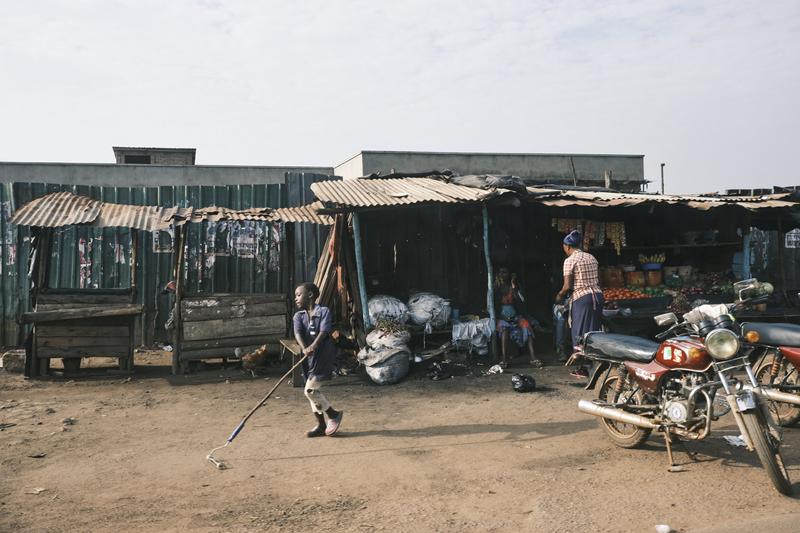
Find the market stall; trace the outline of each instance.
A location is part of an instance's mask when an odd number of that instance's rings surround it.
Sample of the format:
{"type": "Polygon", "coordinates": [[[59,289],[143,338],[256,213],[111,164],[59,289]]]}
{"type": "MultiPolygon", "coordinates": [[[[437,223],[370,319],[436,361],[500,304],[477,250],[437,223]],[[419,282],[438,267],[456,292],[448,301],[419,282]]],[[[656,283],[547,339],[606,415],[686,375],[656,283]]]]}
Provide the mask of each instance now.
{"type": "MultiPolygon", "coordinates": [[[[134,319],[142,313],[142,305],[137,303],[139,231],[168,233],[175,238],[172,256],[175,299],[171,323],[174,327],[173,368],[174,373],[185,371],[193,360],[234,356],[285,336],[288,328],[288,295],[274,291],[258,294],[203,291],[199,281],[191,288],[186,287],[190,265],[201,270],[216,259],[215,238],[220,222],[236,232],[238,239],[229,236],[222,243],[238,247],[237,259],[259,260],[273,271],[280,271],[286,278],[281,285],[293,286],[292,260],[293,248],[281,254],[280,237],[284,223],[290,235],[295,223],[331,224],[332,218],[316,213],[315,206],[273,209],[269,208],[235,210],[219,207],[206,208],[137,206],[108,203],[65,191],[44,196],[21,207],[14,215],[11,223],[32,227],[31,290],[32,310],[21,315],[21,321],[33,324],[28,343],[25,372],[35,377],[48,374],[50,358],[62,358],[66,372],[77,371],[83,357],[114,357],[119,359],[119,369],[128,372],[134,369],[134,319]],[[124,285],[113,288],[94,286],[77,289],[53,287],[50,265],[58,256],[53,253],[53,231],[72,227],[101,232],[109,228],[129,228],[130,241],[124,246],[115,240],[111,244],[120,264],[125,265],[129,279],[126,287],[116,276],[115,283],[124,285]],[[208,257],[186,256],[190,224],[203,229],[208,257]]],[[[68,250],[68,254],[81,257],[81,269],[91,270],[91,255],[84,254],[81,243],[77,250],[68,250]]],[[[101,234],[94,241],[104,244],[101,234]]]]}
{"type": "Polygon", "coordinates": [[[608,190],[526,187],[510,177],[478,176],[453,177],[442,172],[423,176],[381,176],[312,185],[312,189],[327,211],[351,219],[345,226],[354,243],[354,260],[339,264],[348,277],[361,324],[368,333],[371,326],[365,302],[377,295],[390,295],[405,303],[414,292],[425,291],[445,298],[462,315],[472,314],[495,323],[493,299],[494,271],[501,265],[512,271],[527,294],[525,314],[548,329],[552,322],[553,296],[561,285],[562,260],[561,239],[568,230],[580,228],[586,237],[585,246],[603,265],[603,284],[608,297],[607,324],[612,329],[650,336],[653,316],[668,309],[686,310],[698,300],[714,301],[725,298],[731,280],[747,276],[746,253],[749,228],[773,225],[797,217],[797,203],[780,194],[762,197],[678,196],[618,193],[608,190]]]}

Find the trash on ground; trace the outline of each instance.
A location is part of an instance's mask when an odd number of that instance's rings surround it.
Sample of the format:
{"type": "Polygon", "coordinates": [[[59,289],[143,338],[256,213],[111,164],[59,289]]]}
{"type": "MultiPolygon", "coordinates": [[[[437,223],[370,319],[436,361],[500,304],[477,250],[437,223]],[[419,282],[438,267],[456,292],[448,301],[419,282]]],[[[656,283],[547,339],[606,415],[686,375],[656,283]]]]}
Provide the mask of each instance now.
{"type": "Polygon", "coordinates": [[[671,526],[664,524],[660,524],[655,526],[655,529],[657,533],[673,533],[675,530],[671,528],[671,526]]]}
{"type": "Polygon", "coordinates": [[[725,441],[732,446],[745,447],[747,446],[741,435],[737,436],[724,436],[725,441]]]}
{"type": "Polygon", "coordinates": [[[16,426],[18,424],[12,423],[0,423],[0,431],[16,426]]]}
{"type": "Polygon", "coordinates": [[[47,490],[46,488],[40,487],[36,487],[23,492],[26,494],[30,494],[37,495],[47,490]]]}
{"type": "Polygon", "coordinates": [[[173,347],[170,345],[164,345],[163,348],[163,350],[167,352],[171,352],[173,351],[173,347]]]}
{"type": "Polygon", "coordinates": [[[684,466],[680,465],[673,465],[668,468],[668,472],[675,473],[686,472],[687,470],[684,466]]]}
{"type": "Polygon", "coordinates": [[[31,458],[43,458],[47,456],[47,454],[42,452],[38,452],[40,453],[29,454],[28,457],[31,458]]]}
{"type": "Polygon", "coordinates": [[[77,423],[77,419],[70,417],[63,419],[62,422],[65,425],[74,425],[77,423]]]}
{"type": "Polygon", "coordinates": [[[485,375],[502,374],[504,371],[501,365],[497,364],[489,368],[484,374],[485,375]]]}
{"type": "Polygon", "coordinates": [[[520,393],[533,392],[536,388],[536,384],[534,379],[531,375],[525,374],[513,374],[511,379],[512,383],[513,390],[520,393]]]}
{"type": "Polygon", "coordinates": [[[448,379],[452,377],[452,374],[449,368],[449,365],[441,363],[437,361],[432,363],[429,369],[428,376],[432,381],[438,381],[448,379]]]}

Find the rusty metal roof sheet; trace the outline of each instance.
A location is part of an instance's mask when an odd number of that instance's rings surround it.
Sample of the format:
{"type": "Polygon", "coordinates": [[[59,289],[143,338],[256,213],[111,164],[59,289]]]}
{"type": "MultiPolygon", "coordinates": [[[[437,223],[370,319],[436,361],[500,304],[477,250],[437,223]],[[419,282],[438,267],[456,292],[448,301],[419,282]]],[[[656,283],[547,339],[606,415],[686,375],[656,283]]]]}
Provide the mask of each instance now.
{"type": "Polygon", "coordinates": [[[669,195],[625,193],[578,190],[560,190],[535,187],[528,187],[529,191],[539,195],[531,200],[544,205],[557,207],[576,206],[599,207],[619,207],[640,205],[652,203],[663,203],[673,205],[683,205],[692,209],[705,210],[725,206],[735,206],[750,210],[773,208],[787,208],[798,207],[797,203],[784,200],[790,194],[782,194],[746,197],[740,196],[711,196],[687,195],[683,196],[669,195]]]}
{"type": "Polygon", "coordinates": [[[255,208],[239,210],[215,206],[195,209],[191,207],[162,207],[119,204],[103,202],[68,192],[57,192],[36,199],[24,205],[13,215],[11,222],[18,225],[45,227],[61,227],[71,225],[89,225],[97,227],[128,227],[149,231],[168,228],[171,224],[182,225],[188,222],[195,223],[206,221],[310,222],[320,224],[332,225],[332,217],[316,213],[323,206],[319,202],[305,206],[278,209],[266,208],[255,208]]]}
{"type": "Polygon", "coordinates": [[[36,199],[24,205],[13,215],[11,222],[18,225],[45,227],[59,227],[71,225],[90,225],[100,227],[130,227],[149,231],[168,226],[171,218],[171,209],[158,207],[115,204],[103,202],[68,192],[56,192],[36,199]]]}
{"type": "Polygon", "coordinates": [[[310,187],[318,199],[325,203],[341,207],[368,207],[408,205],[426,202],[449,203],[480,202],[497,194],[496,190],[485,190],[453,184],[439,179],[415,177],[411,178],[376,179],[355,179],[336,181],[324,181],[313,183],[310,187]]]}
{"type": "Polygon", "coordinates": [[[321,214],[318,211],[324,208],[323,203],[318,201],[303,206],[295,207],[289,207],[279,208],[275,210],[275,216],[280,220],[284,222],[291,222],[296,223],[301,222],[318,224],[323,225],[332,225],[335,219],[329,215],[321,214]]]}

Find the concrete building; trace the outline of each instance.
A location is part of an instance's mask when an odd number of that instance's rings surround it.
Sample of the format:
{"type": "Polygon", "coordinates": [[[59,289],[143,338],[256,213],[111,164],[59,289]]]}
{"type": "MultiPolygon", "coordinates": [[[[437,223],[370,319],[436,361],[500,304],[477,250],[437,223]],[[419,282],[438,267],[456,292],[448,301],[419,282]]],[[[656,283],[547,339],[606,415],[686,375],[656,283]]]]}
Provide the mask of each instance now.
{"type": "Polygon", "coordinates": [[[561,154],[450,153],[445,152],[362,151],[334,168],[335,175],[348,179],[379,173],[384,175],[396,172],[412,173],[448,169],[461,175],[482,174],[515,175],[527,181],[567,185],[604,186],[606,173],[611,170],[612,187],[627,192],[637,192],[643,189],[647,182],[644,178],[643,155],[561,154]]]}
{"type": "Polygon", "coordinates": [[[68,185],[144,187],[163,186],[247,185],[285,184],[287,173],[299,173],[333,175],[333,167],[299,166],[269,166],[195,165],[196,150],[192,148],[155,148],[113,147],[116,163],[58,163],[0,162],[0,183],[48,183],[68,185]]]}
{"type": "Polygon", "coordinates": [[[287,172],[339,176],[350,179],[377,173],[385,175],[397,172],[411,173],[449,169],[462,175],[475,174],[515,175],[534,183],[592,186],[604,186],[610,170],[611,187],[625,192],[639,192],[645,185],[642,155],[533,154],[416,152],[388,151],[362,151],[335,167],[313,166],[239,166],[195,165],[195,148],[163,148],[113,147],[116,163],[42,163],[0,162],[0,182],[47,183],[75,185],[143,187],[152,186],[181,186],[285,183],[287,172]]]}

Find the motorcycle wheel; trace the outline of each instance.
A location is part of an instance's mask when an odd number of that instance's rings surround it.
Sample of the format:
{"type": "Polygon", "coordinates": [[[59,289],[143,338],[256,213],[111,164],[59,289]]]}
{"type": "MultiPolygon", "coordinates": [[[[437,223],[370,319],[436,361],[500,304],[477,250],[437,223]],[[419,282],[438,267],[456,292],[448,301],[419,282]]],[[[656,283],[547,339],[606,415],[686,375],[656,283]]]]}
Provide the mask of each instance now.
{"type": "Polygon", "coordinates": [[[749,434],[761,463],[771,481],[778,492],[784,495],[791,495],[791,486],[788,476],[779,448],[769,431],[760,411],[755,410],[741,413],[742,419],[746,429],[749,434]]]}
{"type": "MultiPolygon", "coordinates": [[[[604,418],[600,418],[599,423],[616,445],[625,448],[634,448],[639,446],[647,440],[651,432],[651,430],[628,424],[611,420],[604,418]]],[[[617,396],[615,389],[619,376],[613,375],[609,375],[599,388],[598,399],[603,402],[611,404],[620,401],[617,396]]],[[[630,397],[632,390],[629,384],[627,385],[619,395],[625,399],[629,399],[629,403],[636,405],[643,403],[643,395],[641,391],[637,391],[630,397]]]]}
{"type": "MultiPolygon", "coordinates": [[[[791,363],[784,358],[781,363],[778,375],[775,379],[771,379],[770,374],[775,354],[769,354],[762,359],[755,370],[755,376],[759,383],[766,385],[771,386],[775,383],[781,383],[792,369],[791,363]]],[[[800,421],[800,406],[775,402],[769,402],[769,408],[781,426],[789,426],[800,421]]],[[[785,383],[788,385],[798,385],[798,372],[794,372],[785,383]]]]}

